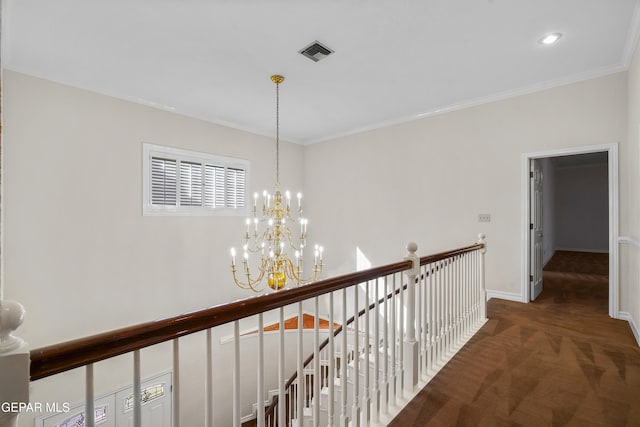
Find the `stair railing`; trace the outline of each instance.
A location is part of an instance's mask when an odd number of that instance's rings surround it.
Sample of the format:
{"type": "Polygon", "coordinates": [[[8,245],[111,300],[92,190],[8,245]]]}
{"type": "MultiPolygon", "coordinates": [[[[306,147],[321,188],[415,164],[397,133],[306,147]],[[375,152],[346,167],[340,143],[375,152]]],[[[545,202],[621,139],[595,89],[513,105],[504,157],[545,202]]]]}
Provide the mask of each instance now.
{"type": "MultiPolygon", "coordinates": [[[[409,245],[410,253],[405,260],[383,266],[319,281],[312,284],[230,303],[157,321],[149,322],[33,350],[29,354],[26,344],[12,334],[21,324],[24,312],[18,304],[4,302],[0,307],[0,399],[13,405],[0,418],[0,427],[13,427],[28,398],[29,381],[36,381],[77,368],[85,369],[85,413],[87,427],[95,426],[94,396],[94,364],[127,353],[133,353],[133,426],[142,427],[141,366],[140,350],[164,342],[173,342],[172,426],[181,426],[180,338],[205,330],[207,343],[205,426],[213,426],[213,397],[212,329],[227,324],[233,325],[234,362],[232,372],[232,425],[241,426],[243,405],[240,398],[240,320],[257,316],[259,362],[255,386],[257,402],[265,402],[264,331],[263,314],[276,310],[279,315],[279,334],[277,419],[272,425],[303,425],[310,421],[314,425],[358,425],[374,422],[384,416],[406,392],[414,392],[419,374],[426,375],[442,363],[461,340],[485,319],[484,256],[485,244],[483,238],[478,244],[422,258],[415,256],[416,245],[409,245]],[[284,307],[298,308],[296,376],[309,381],[285,381],[284,307]],[[303,302],[314,303],[315,317],[312,358],[304,361],[303,302]],[[341,328],[328,334],[326,343],[320,344],[320,297],[327,304],[329,324],[339,323],[341,328]],[[320,361],[320,353],[327,346],[324,368],[318,361],[309,372],[311,360],[320,361]],[[286,390],[296,382],[296,397],[288,402],[286,390]],[[336,296],[341,307],[342,319],[338,323],[334,314],[336,296]],[[402,286],[402,273],[406,273],[408,286],[402,286]],[[26,375],[27,353],[30,359],[29,376],[26,375]],[[364,292],[364,309],[358,302],[364,292]],[[327,373],[325,379],[320,381],[322,371],[327,373]],[[358,313],[348,319],[348,312],[358,313]],[[8,371],[13,374],[8,382],[8,371]]],[[[265,404],[257,404],[257,426],[265,425],[265,404]]]]}
{"type": "MultiPolygon", "coordinates": [[[[417,362],[415,371],[428,381],[442,365],[454,345],[458,348],[470,337],[469,332],[477,329],[478,325],[483,323],[486,316],[484,305],[480,303],[484,295],[484,284],[479,281],[476,289],[472,290],[470,279],[483,277],[482,268],[478,255],[484,253],[485,244],[483,234],[478,244],[454,250],[420,258],[421,274],[414,281],[419,291],[419,298],[416,305],[422,337],[419,357],[414,356],[417,362]],[[460,299],[456,309],[452,309],[447,324],[444,318],[440,323],[447,326],[440,329],[438,334],[432,332],[435,326],[436,311],[443,310],[444,286],[450,287],[449,291],[451,295],[456,294],[460,299]],[[440,339],[449,338],[446,334],[450,330],[455,332],[456,336],[447,341],[448,346],[440,345],[437,350],[433,347],[440,339]],[[455,282],[450,274],[445,280],[441,276],[448,269],[454,269],[459,276],[455,282]],[[460,267],[462,261],[465,265],[460,267]]],[[[353,353],[353,346],[349,346],[346,355],[347,365],[360,358],[374,357],[375,363],[373,389],[371,393],[376,403],[380,402],[379,388],[380,380],[389,369],[386,363],[382,372],[378,369],[380,348],[387,350],[380,342],[380,316],[375,316],[373,345],[366,348],[360,347],[362,352],[356,357],[353,353]]],[[[345,332],[345,327],[353,324],[356,319],[355,314],[347,320],[346,324],[335,328],[317,349],[324,356],[319,363],[323,368],[323,361],[330,357],[334,358],[334,363],[341,363],[340,354],[332,355],[324,355],[329,344],[345,332]]],[[[396,298],[403,292],[408,290],[407,283],[376,300],[358,312],[357,317],[361,319],[379,307],[396,298]]],[[[278,410],[279,396],[276,394],[265,411],[265,425],[270,426],[279,426],[278,410]]],[[[322,389],[331,390],[331,384],[340,381],[339,370],[320,370],[319,382],[322,389]],[[332,371],[336,377],[329,376],[332,371]]],[[[291,388],[297,386],[298,372],[296,371],[285,383],[285,398],[290,399],[293,394],[291,388]]],[[[317,352],[315,351],[305,359],[303,367],[306,372],[313,370],[317,352]]],[[[291,420],[295,418],[294,411],[288,411],[284,418],[284,425],[290,425],[291,420]]],[[[327,403],[328,425],[335,425],[331,414],[333,409],[327,403]]],[[[378,414],[381,406],[374,404],[374,413],[378,414]]],[[[313,392],[310,397],[305,398],[306,403],[314,400],[313,392]]],[[[399,392],[398,387],[393,383],[392,391],[399,392]]],[[[288,399],[284,408],[290,408],[288,399]]],[[[407,335],[416,332],[407,330],[407,335]]],[[[306,385],[308,376],[304,376],[306,385]]],[[[414,317],[409,313],[408,318],[414,317]]],[[[367,319],[365,325],[370,324],[367,319]]]]}

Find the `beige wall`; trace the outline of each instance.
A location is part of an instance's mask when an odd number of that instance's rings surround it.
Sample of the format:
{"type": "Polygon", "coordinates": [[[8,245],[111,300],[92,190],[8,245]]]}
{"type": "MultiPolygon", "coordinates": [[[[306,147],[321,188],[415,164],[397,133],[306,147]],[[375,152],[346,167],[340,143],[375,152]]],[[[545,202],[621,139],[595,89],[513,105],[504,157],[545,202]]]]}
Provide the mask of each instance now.
{"type": "MultiPolygon", "coordinates": [[[[182,313],[246,297],[247,293],[235,287],[230,276],[229,247],[241,245],[244,217],[142,217],[142,142],[164,145],[247,159],[251,162],[251,190],[262,191],[265,184],[275,182],[275,148],[273,138],[259,136],[7,71],[4,75],[4,226],[5,298],[22,302],[28,313],[19,334],[34,348],[120,327],[182,313]]],[[[188,396],[202,395],[205,341],[202,336],[183,339],[183,378],[188,396]]],[[[80,401],[83,372],[74,371],[55,381],[34,382],[33,401],[80,401]]],[[[281,187],[296,191],[303,190],[303,146],[282,143],[281,187]]],[[[98,366],[96,394],[131,382],[130,355],[98,366]]],[[[170,368],[170,345],[160,350],[143,351],[143,377],[170,368]]],[[[202,401],[185,402],[184,425],[203,425],[202,401]]],[[[218,390],[219,417],[229,416],[230,395],[225,388],[218,390]]],[[[230,367],[229,345],[217,349],[216,362],[230,367]]],[[[219,384],[230,384],[230,369],[222,369],[219,384]]],[[[21,420],[21,425],[31,425],[27,414],[21,420]]],[[[256,398],[244,397],[248,407],[256,398]]],[[[215,336],[231,333],[223,328],[215,336]]],[[[221,418],[220,425],[228,425],[228,419],[221,418]]],[[[255,394],[248,386],[245,391],[255,394]]]]}
{"type": "Polygon", "coordinates": [[[621,156],[621,164],[626,164],[628,173],[625,177],[627,203],[624,207],[627,216],[628,234],[632,239],[632,244],[621,247],[621,276],[625,278],[629,286],[626,287],[627,294],[625,296],[627,301],[625,305],[628,316],[635,326],[636,338],[640,341],[638,333],[640,326],[640,210],[640,132],[640,50],[637,46],[628,73],[628,134],[629,148],[626,158],[621,156]]]}
{"type": "MultiPolygon", "coordinates": [[[[38,346],[102,330],[221,303],[247,296],[231,284],[229,247],[241,243],[244,217],[142,217],[142,142],[248,159],[251,163],[251,191],[263,191],[263,184],[275,182],[274,139],[247,133],[11,72],[5,72],[5,192],[6,298],[20,300],[30,312],[23,329],[32,345],[38,346]],[[48,335],[41,328],[54,320],[70,316],[80,319],[91,317],[93,322],[72,322],[63,330],[48,335]],[[103,316],[98,309],[107,307],[103,316]]],[[[282,187],[302,190],[302,146],[284,143],[282,149],[282,187]]]]}
{"type": "MultiPolygon", "coordinates": [[[[243,217],[142,217],[141,212],[141,143],[145,142],[250,159],[252,191],[261,191],[263,183],[273,181],[273,139],[235,130],[7,71],[5,75],[4,201],[5,211],[5,298],[23,302],[29,313],[20,334],[34,347],[245,297],[230,281],[228,247],[237,245],[243,217]]],[[[487,287],[516,297],[520,290],[522,218],[522,153],[619,142],[620,156],[620,234],[638,240],[638,125],[640,72],[636,60],[629,74],[629,97],[627,105],[627,73],[621,73],[304,147],[285,143],[282,152],[282,187],[305,192],[310,241],[324,244],[328,275],[354,271],[356,246],[376,265],[402,258],[407,241],[417,241],[420,255],[473,242],[480,231],[488,234],[487,287]],[[478,223],[478,213],[491,213],[491,223],[478,223]]],[[[637,246],[621,246],[621,309],[638,322],[640,314],[637,246]]],[[[198,385],[203,367],[203,338],[186,338],[185,378],[198,385]]],[[[156,349],[143,352],[143,374],[152,374],[169,366],[165,355],[155,359],[156,349]]],[[[123,384],[119,377],[110,377],[112,365],[123,366],[121,360],[107,363],[107,371],[98,371],[99,389],[123,384]]],[[[45,381],[35,388],[35,396],[43,401],[59,392],[61,386],[45,381]]],[[[218,392],[219,418],[229,406],[229,393],[218,392]]],[[[81,388],[81,372],[66,375],[65,381],[81,388]]],[[[183,415],[184,425],[201,425],[200,418],[183,415]]],[[[216,362],[225,367],[230,361],[226,347],[216,362]]],[[[195,413],[203,414],[197,404],[186,404],[195,413]]],[[[227,377],[217,379],[217,384],[229,384],[227,377]]]]}
{"type": "MultiPolygon", "coordinates": [[[[487,268],[487,288],[519,298],[521,289],[522,207],[522,154],[527,153],[604,144],[619,143],[620,158],[625,159],[634,151],[626,141],[627,76],[625,72],[603,77],[346,137],[310,146],[305,149],[306,183],[310,209],[321,216],[320,227],[314,231],[324,237],[327,250],[327,263],[337,272],[349,271],[355,266],[355,248],[359,247],[375,265],[395,259],[404,254],[404,246],[409,240],[418,242],[420,255],[473,242],[480,231],[486,233],[488,241],[487,268]],[[479,213],[491,213],[491,223],[478,223],[479,213]]],[[[628,209],[630,164],[624,162],[620,165],[621,185],[621,229],[623,234],[631,231],[628,209]]],[[[638,281],[626,277],[623,285],[628,295],[630,284],[638,281]]],[[[627,302],[622,300],[621,308],[629,310],[627,302]]]]}

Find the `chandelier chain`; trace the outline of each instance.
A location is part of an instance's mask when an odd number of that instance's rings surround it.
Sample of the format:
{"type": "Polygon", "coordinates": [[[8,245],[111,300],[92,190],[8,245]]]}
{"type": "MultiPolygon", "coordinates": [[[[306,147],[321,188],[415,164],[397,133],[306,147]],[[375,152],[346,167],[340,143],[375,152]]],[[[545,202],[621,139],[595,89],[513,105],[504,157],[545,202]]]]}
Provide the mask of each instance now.
{"type": "Polygon", "coordinates": [[[276,82],[276,186],[278,190],[280,186],[279,177],[279,83],[276,82]]]}

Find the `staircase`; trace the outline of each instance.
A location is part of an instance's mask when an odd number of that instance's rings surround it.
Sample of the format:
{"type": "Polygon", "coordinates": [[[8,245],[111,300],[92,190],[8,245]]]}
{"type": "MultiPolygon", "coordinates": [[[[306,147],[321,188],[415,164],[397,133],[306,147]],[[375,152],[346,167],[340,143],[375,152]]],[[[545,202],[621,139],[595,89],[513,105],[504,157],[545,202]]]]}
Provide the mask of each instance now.
{"type": "MultiPolygon", "coordinates": [[[[342,319],[347,331],[341,326],[335,330],[289,379],[282,393],[272,389],[264,408],[264,422],[256,404],[252,414],[245,418],[243,425],[288,426],[320,426],[375,425],[392,418],[390,408],[408,401],[405,389],[415,392],[417,383],[426,384],[485,322],[485,298],[480,277],[481,267],[474,253],[463,252],[443,259],[420,263],[425,267],[404,285],[398,287],[395,276],[362,284],[354,293],[354,305],[358,308],[358,296],[363,297],[366,306],[349,319],[342,319]],[[278,403],[279,395],[284,395],[284,402],[278,403]],[[400,321],[414,317],[415,322],[400,321]],[[408,339],[413,336],[418,337],[415,341],[408,339]],[[415,305],[406,303],[415,300],[415,305]],[[304,381],[299,381],[299,372],[304,381]]],[[[343,292],[342,301],[345,307],[347,299],[343,292]]]]}
{"type": "MultiPolygon", "coordinates": [[[[5,348],[0,350],[0,364],[5,372],[15,372],[15,381],[2,382],[2,400],[28,404],[30,388],[37,388],[41,379],[55,377],[77,368],[84,369],[85,411],[88,427],[96,425],[94,402],[100,391],[96,386],[94,368],[104,373],[102,361],[129,354],[128,362],[119,358],[118,373],[130,375],[134,398],[131,416],[135,427],[147,425],[142,411],[141,374],[148,359],[142,351],[152,347],[161,350],[160,344],[170,344],[169,361],[173,373],[172,404],[172,426],[199,425],[210,427],[215,425],[300,426],[337,426],[384,425],[448,360],[485,321],[484,259],[485,245],[483,238],[477,244],[418,258],[415,244],[408,244],[409,255],[402,261],[319,281],[311,284],[135,325],[29,351],[27,344],[12,335],[22,322],[24,311],[20,305],[2,301],[6,312],[0,330],[5,338],[5,348]],[[255,326],[257,345],[248,351],[256,362],[248,366],[241,363],[242,348],[241,324],[255,326]],[[198,379],[183,374],[191,359],[189,351],[204,355],[205,371],[198,379]],[[272,332],[270,354],[264,351],[265,315],[278,318],[278,330],[272,332]],[[233,329],[233,346],[218,345],[214,340],[214,330],[233,329]],[[285,349],[285,311],[297,313],[297,331],[290,331],[285,349]],[[304,315],[303,304],[308,308],[313,306],[313,330],[303,331],[304,315]],[[205,349],[195,347],[195,341],[182,338],[200,335],[205,349]],[[320,328],[320,303],[329,326],[320,328]],[[266,373],[277,371],[277,383],[269,376],[271,384],[265,384],[266,373]],[[296,366],[294,373],[286,379],[285,358],[290,367],[296,366]],[[255,372],[255,383],[246,383],[247,371],[255,372]],[[305,359],[305,348],[313,353],[305,359]],[[182,396],[187,396],[188,403],[183,405],[182,396]],[[218,363],[223,358],[231,363],[218,363]]],[[[28,417],[19,411],[5,414],[1,425],[14,425],[18,417],[28,417]]]]}

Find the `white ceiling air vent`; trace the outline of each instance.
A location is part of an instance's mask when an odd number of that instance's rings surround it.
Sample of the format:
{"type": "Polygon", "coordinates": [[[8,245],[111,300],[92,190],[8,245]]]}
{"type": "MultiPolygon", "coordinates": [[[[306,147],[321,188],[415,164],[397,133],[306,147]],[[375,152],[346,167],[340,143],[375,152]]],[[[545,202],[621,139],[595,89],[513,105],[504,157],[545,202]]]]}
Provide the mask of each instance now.
{"type": "Polygon", "coordinates": [[[325,46],[317,41],[315,41],[298,52],[317,63],[320,60],[333,53],[334,51],[325,46]]]}

